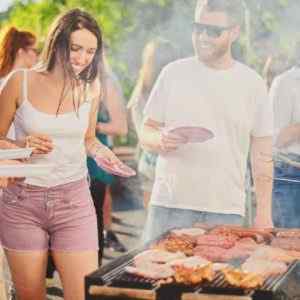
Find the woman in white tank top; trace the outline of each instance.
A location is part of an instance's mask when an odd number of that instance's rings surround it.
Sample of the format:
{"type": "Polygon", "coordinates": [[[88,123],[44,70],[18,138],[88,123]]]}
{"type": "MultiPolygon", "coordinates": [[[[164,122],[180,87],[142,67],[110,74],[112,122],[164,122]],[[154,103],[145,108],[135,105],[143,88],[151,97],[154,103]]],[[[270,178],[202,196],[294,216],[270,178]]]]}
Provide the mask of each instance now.
{"type": "Polygon", "coordinates": [[[52,26],[42,54],[41,68],[29,71],[23,70],[15,71],[10,77],[0,96],[0,135],[4,137],[13,121],[16,128],[16,138],[34,149],[34,154],[29,160],[32,164],[51,163],[54,167],[50,176],[37,176],[27,177],[24,183],[6,189],[0,204],[0,235],[14,279],[18,300],[36,300],[45,299],[45,271],[47,260],[49,241],[54,259],[64,287],[64,300],[84,300],[84,276],[97,268],[97,230],[95,213],[87,183],[86,154],[94,157],[96,161],[104,158],[116,164],[122,164],[116,156],[96,139],[95,132],[98,104],[103,86],[101,82],[102,52],[102,41],[101,32],[95,20],[88,14],[78,9],[74,9],[60,16],[52,26]]]}

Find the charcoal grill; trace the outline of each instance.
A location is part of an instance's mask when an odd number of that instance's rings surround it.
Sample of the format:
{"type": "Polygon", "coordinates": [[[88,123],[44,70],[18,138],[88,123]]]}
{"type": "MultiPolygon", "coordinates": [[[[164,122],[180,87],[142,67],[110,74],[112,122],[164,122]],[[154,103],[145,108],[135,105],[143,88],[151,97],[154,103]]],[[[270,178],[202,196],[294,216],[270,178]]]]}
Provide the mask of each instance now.
{"type": "Polygon", "coordinates": [[[143,278],[125,272],[124,268],[133,264],[133,259],[136,255],[149,248],[149,244],[140,247],[117,259],[89,275],[85,278],[85,286],[86,300],[123,300],[127,299],[146,300],[300,300],[300,261],[295,261],[289,265],[288,269],[284,274],[270,277],[265,280],[264,285],[258,289],[247,290],[230,286],[225,280],[222,273],[217,273],[213,281],[209,283],[205,282],[192,286],[187,286],[175,283],[160,286],[159,281],[151,279],[143,278]]]}

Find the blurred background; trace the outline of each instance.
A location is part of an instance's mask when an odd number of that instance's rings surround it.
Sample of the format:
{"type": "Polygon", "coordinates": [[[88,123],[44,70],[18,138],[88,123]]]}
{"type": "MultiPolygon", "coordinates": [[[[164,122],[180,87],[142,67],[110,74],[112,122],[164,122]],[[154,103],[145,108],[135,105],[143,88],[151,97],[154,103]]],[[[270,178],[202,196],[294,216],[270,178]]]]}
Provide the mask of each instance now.
{"type": "MultiPolygon", "coordinates": [[[[128,99],[138,76],[138,70],[141,63],[141,54],[143,48],[148,41],[158,36],[169,40],[178,47],[182,56],[192,55],[191,38],[191,28],[196,0],[34,0],[24,1],[0,0],[0,27],[4,28],[11,25],[32,31],[38,35],[41,48],[50,23],[62,11],[76,7],[80,7],[92,13],[102,27],[105,41],[108,49],[107,54],[111,66],[121,82],[126,99],[128,99]]],[[[300,20],[299,16],[300,8],[299,0],[247,0],[247,15],[243,35],[234,49],[236,57],[255,68],[270,83],[275,75],[281,73],[297,60],[296,46],[300,36],[299,30],[300,26],[300,20]]],[[[126,137],[116,138],[115,145],[135,145],[136,141],[134,130],[130,130],[126,137]]]]}

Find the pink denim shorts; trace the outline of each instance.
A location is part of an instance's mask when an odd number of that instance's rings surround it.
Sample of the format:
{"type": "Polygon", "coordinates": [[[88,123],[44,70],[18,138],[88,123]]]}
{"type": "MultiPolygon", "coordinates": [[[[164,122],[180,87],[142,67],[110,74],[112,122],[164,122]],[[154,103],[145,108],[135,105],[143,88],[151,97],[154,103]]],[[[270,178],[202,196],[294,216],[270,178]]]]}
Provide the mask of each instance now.
{"type": "Polygon", "coordinates": [[[22,183],[4,189],[2,198],[0,204],[0,236],[3,248],[22,251],[32,251],[52,249],[52,250],[71,251],[97,251],[98,245],[97,223],[94,205],[91,197],[88,184],[86,178],[78,181],[65,184],[49,188],[33,186],[22,183]]]}

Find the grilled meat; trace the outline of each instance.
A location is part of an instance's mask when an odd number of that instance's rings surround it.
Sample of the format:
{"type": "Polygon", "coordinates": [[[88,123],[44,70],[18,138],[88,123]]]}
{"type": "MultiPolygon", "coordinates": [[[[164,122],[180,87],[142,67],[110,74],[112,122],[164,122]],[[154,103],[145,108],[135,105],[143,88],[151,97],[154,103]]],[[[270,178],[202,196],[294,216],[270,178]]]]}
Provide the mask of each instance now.
{"type": "Polygon", "coordinates": [[[264,278],[265,279],[269,277],[270,276],[278,275],[283,273],[287,271],[287,265],[283,262],[277,261],[273,261],[262,259],[248,258],[245,262],[241,267],[241,269],[245,272],[254,273],[258,274],[264,278]]]}
{"type": "Polygon", "coordinates": [[[239,269],[229,268],[221,269],[225,279],[230,285],[240,288],[245,289],[252,289],[257,288],[263,285],[264,281],[263,277],[255,273],[251,273],[245,272],[239,269]]]}
{"type": "Polygon", "coordinates": [[[179,252],[173,253],[163,250],[153,249],[149,250],[146,250],[134,257],[134,264],[137,266],[142,265],[147,262],[152,263],[158,263],[162,264],[163,263],[167,263],[177,259],[181,259],[186,257],[183,253],[179,252]]]}
{"type": "Polygon", "coordinates": [[[224,236],[212,234],[204,234],[206,235],[199,236],[197,239],[197,245],[215,246],[220,247],[226,249],[232,248],[235,244],[238,239],[239,238],[235,235],[228,235],[224,236]]]}
{"type": "Polygon", "coordinates": [[[271,243],[271,246],[287,250],[300,251],[300,238],[292,237],[277,237],[273,239],[271,243]]]}
{"type": "Polygon", "coordinates": [[[253,239],[258,243],[270,242],[273,237],[270,230],[263,229],[245,228],[239,226],[227,225],[221,225],[223,226],[218,226],[211,230],[210,233],[224,235],[229,235],[231,234],[236,235],[240,238],[246,238],[248,237],[253,239]]]}
{"type": "Polygon", "coordinates": [[[166,264],[161,264],[153,263],[147,262],[149,263],[139,264],[139,265],[135,267],[129,266],[125,267],[125,271],[128,273],[133,274],[138,276],[156,280],[169,278],[175,275],[175,272],[172,267],[166,264]]]}
{"type": "Polygon", "coordinates": [[[286,263],[290,263],[296,259],[286,251],[282,249],[273,247],[271,246],[259,246],[251,255],[251,259],[260,259],[264,260],[277,261],[286,263]]]}
{"type": "Polygon", "coordinates": [[[277,231],[276,236],[276,237],[283,238],[300,238],[300,229],[287,229],[285,230],[284,229],[277,231]]]}
{"type": "Polygon", "coordinates": [[[211,262],[207,260],[198,256],[192,256],[190,257],[185,258],[181,259],[178,259],[170,262],[169,265],[173,267],[180,266],[182,266],[188,268],[196,268],[205,266],[211,262]]]}
{"type": "Polygon", "coordinates": [[[195,238],[186,235],[182,236],[178,236],[172,233],[169,235],[164,239],[158,242],[158,243],[153,246],[154,249],[158,249],[167,251],[172,252],[182,252],[187,255],[189,256],[193,255],[193,248],[195,247],[196,243],[196,242],[195,238]]]}
{"type": "Polygon", "coordinates": [[[187,235],[185,236],[197,237],[202,235],[206,232],[205,231],[204,229],[193,227],[195,228],[190,228],[176,229],[172,230],[172,234],[173,233],[178,236],[187,235]]]}
{"type": "Polygon", "coordinates": [[[187,267],[183,265],[179,266],[175,266],[172,268],[176,271],[174,276],[177,283],[182,283],[188,285],[198,284],[204,280],[211,281],[213,280],[214,276],[214,272],[212,267],[212,263],[209,263],[203,266],[191,267],[187,267]]]}

